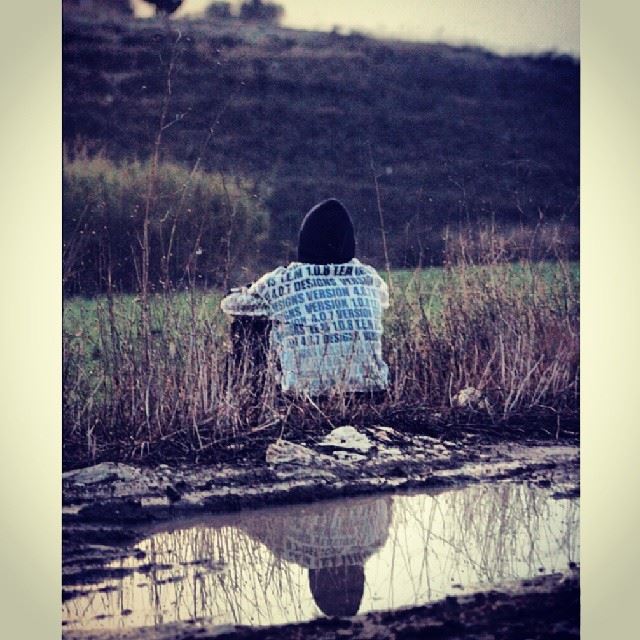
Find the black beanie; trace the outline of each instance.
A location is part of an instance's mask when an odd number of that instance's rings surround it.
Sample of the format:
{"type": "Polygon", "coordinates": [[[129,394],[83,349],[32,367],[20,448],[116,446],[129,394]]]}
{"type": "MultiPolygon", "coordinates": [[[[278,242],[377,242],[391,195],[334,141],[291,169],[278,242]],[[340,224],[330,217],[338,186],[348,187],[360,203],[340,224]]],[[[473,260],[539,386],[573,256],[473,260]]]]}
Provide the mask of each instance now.
{"type": "Polygon", "coordinates": [[[298,255],[298,261],[313,264],[337,264],[349,262],[355,255],[355,238],[353,224],[347,210],[338,200],[331,198],[316,205],[307,213],[302,223],[299,234],[298,255]]]}

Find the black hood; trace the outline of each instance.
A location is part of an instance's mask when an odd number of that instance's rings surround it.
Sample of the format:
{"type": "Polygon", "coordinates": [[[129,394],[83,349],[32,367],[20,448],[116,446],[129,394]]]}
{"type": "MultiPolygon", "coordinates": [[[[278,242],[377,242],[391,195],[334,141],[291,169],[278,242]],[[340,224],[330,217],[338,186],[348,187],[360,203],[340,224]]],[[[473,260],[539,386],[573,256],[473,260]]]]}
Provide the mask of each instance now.
{"type": "Polygon", "coordinates": [[[360,607],[364,591],[365,577],[364,567],[360,565],[352,565],[329,568],[309,569],[309,584],[312,595],[317,605],[326,616],[352,616],[356,615],[360,607]]]}
{"type": "Polygon", "coordinates": [[[346,208],[337,200],[332,198],[324,201],[313,207],[306,215],[302,223],[299,234],[298,255],[298,261],[313,264],[337,264],[349,262],[355,255],[355,238],[353,224],[346,208]]]}

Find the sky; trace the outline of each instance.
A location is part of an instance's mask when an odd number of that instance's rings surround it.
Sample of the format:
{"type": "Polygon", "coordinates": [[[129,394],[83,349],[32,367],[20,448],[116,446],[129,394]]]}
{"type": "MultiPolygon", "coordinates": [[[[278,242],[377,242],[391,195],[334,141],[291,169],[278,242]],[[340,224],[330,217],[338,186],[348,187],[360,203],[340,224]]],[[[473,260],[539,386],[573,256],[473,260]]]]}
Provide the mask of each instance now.
{"type": "MultiPolygon", "coordinates": [[[[295,28],[329,30],[336,26],[346,32],[353,30],[360,31],[377,37],[480,45],[501,53],[523,53],[547,51],[566,53],[579,57],[580,42],[579,31],[579,0],[332,0],[277,0],[285,9],[283,26],[295,28]]],[[[185,0],[175,16],[196,15],[204,10],[211,0],[185,0]]],[[[153,9],[142,0],[133,0],[138,15],[151,14],[153,9]]]]}

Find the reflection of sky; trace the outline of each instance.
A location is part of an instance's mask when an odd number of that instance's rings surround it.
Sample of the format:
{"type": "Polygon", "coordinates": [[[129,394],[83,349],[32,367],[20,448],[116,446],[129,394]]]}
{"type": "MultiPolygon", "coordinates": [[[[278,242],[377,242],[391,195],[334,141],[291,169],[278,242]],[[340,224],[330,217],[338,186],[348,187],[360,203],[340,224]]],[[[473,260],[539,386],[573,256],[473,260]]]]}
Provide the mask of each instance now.
{"type": "MultiPolygon", "coordinates": [[[[298,0],[277,0],[285,8],[284,27],[329,30],[337,26],[347,31],[358,30],[381,37],[477,44],[505,53],[554,50],[579,55],[579,0],[403,0],[399,2],[388,0],[298,0]]],[[[192,15],[200,13],[212,0],[184,0],[183,6],[176,15],[192,15]]],[[[149,15],[153,11],[141,0],[133,0],[139,15],[149,15]]]]}
{"type": "Polygon", "coordinates": [[[217,624],[267,625],[309,620],[322,614],[309,588],[309,567],[329,562],[333,566],[365,562],[365,587],[358,613],[423,603],[514,579],[567,570],[567,563],[579,561],[579,500],[553,500],[549,492],[521,485],[503,484],[429,494],[384,496],[318,503],[314,505],[264,510],[211,518],[198,524],[154,533],[138,544],[147,556],[141,560],[128,559],[110,565],[139,568],[130,577],[78,588],[89,592],[67,600],[63,605],[63,617],[69,627],[114,628],[151,625],[205,617],[217,624]],[[307,551],[304,555],[287,553],[287,549],[299,548],[302,541],[307,551]],[[143,566],[153,561],[160,566],[148,571],[143,566]]]}

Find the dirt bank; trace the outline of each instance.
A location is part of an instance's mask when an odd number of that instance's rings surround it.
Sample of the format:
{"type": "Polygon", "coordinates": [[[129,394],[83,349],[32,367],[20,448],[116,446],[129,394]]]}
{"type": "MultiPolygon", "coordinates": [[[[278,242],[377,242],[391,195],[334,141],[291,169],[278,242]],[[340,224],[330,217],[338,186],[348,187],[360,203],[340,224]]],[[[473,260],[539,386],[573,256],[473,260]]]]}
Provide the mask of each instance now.
{"type": "Polygon", "coordinates": [[[281,440],[272,443],[261,463],[251,460],[213,465],[161,465],[146,467],[115,463],[105,463],[63,474],[63,522],[68,526],[81,523],[97,522],[135,525],[153,520],[173,518],[200,512],[214,513],[266,505],[303,502],[382,491],[451,486],[469,482],[515,478],[554,487],[559,493],[578,495],[579,453],[577,443],[533,440],[516,442],[506,441],[491,441],[480,435],[467,433],[452,439],[402,433],[388,427],[373,427],[352,430],[355,438],[326,438],[313,442],[292,443],[281,440]]]}
{"type": "MultiPolygon", "coordinates": [[[[341,431],[317,441],[292,443],[280,440],[268,447],[264,462],[199,466],[182,465],[145,467],[108,462],[63,474],[63,600],[78,592],[79,585],[122,577],[110,561],[135,556],[137,543],[161,522],[206,514],[230,512],[266,505],[289,504],[362,494],[425,488],[445,488],[485,482],[526,482],[548,489],[556,498],[579,497],[579,450],[576,442],[530,441],[511,442],[469,433],[452,439],[403,434],[385,426],[341,431]]],[[[308,623],[261,629],[227,628],[228,638],[354,637],[418,638],[428,631],[429,637],[454,638],[578,638],[578,570],[574,566],[566,576],[544,576],[508,586],[494,592],[454,598],[412,609],[370,614],[347,620],[321,619],[308,623]]],[[[66,638],[208,638],[225,631],[186,623],[132,631],[125,634],[66,632],[66,638]]]]}
{"type": "Polygon", "coordinates": [[[450,596],[443,600],[422,606],[383,612],[375,612],[349,618],[323,618],[304,623],[263,628],[235,627],[230,626],[214,628],[198,622],[169,624],[151,628],[144,628],[123,632],[74,632],[63,634],[67,640],[104,640],[115,637],[130,640],[189,640],[213,638],[220,640],[288,640],[303,638],[314,638],[318,640],[333,640],[337,638],[396,640],[410,640],[429,637],[444,640],[486,640],[490,639],[513,640],[569,640],[579,638],[580,610],[579,569],[575,568],[570,573],[563,575],[556,574],[513,583],[499,590],[492,590],[459,597],[450,596]]]}

